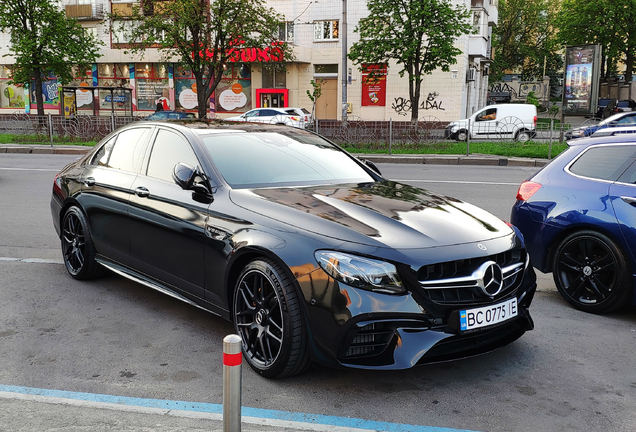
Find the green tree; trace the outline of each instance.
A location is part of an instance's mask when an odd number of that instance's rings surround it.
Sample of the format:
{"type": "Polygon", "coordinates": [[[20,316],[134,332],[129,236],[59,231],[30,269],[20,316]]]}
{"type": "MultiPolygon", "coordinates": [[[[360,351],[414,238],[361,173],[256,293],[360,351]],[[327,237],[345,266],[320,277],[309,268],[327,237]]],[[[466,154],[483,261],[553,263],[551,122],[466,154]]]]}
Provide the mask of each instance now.
{"type": "Polygon", "coordinates": [[[324,80],[320,79],[316,81],[312,80],[309,81],[314,91],[310,93],[310,90],[306,90],[307,95],[312,103],[312,119],[315,119],[316,104],[318,100],[322,94],[322,85],[324,84],[324,80]]]}
{"type": "Polygon", "coordinates": [[[72,80],[72,68],[77,65],[81,69],[90,68],[91,64],[99,57],[99,49],[102,44],[83,29],[77,20],[67,17],[57,2],[46,0],[0,0],[0,30],[10,34],[9,54],[15,59],[9,84],[30,85],[33,80],[38,115],[44,115],[44,107],[42,85],[51,71],[57,78],[59,83],[66,84],[72,80]]]}
{"type": "Polygon", "coordinates": [[[399,76],[407,74],[409,79],[409,92],[412,120],[417,122],[421,87],[424,77],[439,68],[444,71],[449,71],[449,66],[456,63],[456,57],[463,52],[454,45],[458,37],[473,31],[469,21],[470,12],[462,5],[453,6],[449,0],[369,0],[367,4],[369,16],[360,20],[354,32],[359,33],[360,41],[353,44],[348,56],[355,64],[368,64],[387,64],[393,60],[400,67],[399,76]]]}
{"type": "Polygon", "coordinates": [[[128,51],[143,54],[147,48],[157,48],[162,55],[165,61],[177,61],[192,71],[196,81],[199,118],[204,118],[207,114],[209,100],[220,82],[226,68],[232,61],[240,63],[242,49],[250,49],[247,54],[257,53],[251,48],[264,48],[268,50],[266,55],[260,55],[249,62],[283,61],[291,58],[291,48],[280,42],[279,26],[284,19],[265,4],[264,0],[187,0],[169,1],[145,0],[140,7],[133,8],[133,15],[128,17],[111,15],[112,27],[122,29],[130,42],[128,51]]]}
{"type": "Polygon", "coordinates": [[[602,67],[605,78],[615,71],[617,61],[621,60],[625,62],[626,70],[626,81],[631,82],[633,70],[634,56],[636,49],[636,2],[632,0],[592,1],[585,0],[563,0],[557,22],[559,29],[558,37],[561,42],[568,45],[591,44],[602,44],[604,60],[602,67]]]}
{"type": "Polygon", "coordinates": [[[554,24],[561,0],[500,0],[498,8],[499,17],[498,24],[493,30],[492,46],[495,54],[491,65],[489,78],[491,82],[501,80],[502,76],[508,71],[520,72],[522,79],[529,79],[542,78],[545,72],[555,83],[557,77],[561,75],[563,61],[560,53],[561,47],[556,38],[557,29],[554,24]]]}

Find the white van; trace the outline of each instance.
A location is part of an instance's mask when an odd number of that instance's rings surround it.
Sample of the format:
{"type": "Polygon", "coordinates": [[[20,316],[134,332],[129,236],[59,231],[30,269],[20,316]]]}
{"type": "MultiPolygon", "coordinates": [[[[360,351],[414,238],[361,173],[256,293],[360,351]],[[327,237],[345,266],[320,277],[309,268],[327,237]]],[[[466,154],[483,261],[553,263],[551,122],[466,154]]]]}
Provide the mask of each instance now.
{"type": "Polygon", "coordinates": [[[531,104],[497,104],[487,106],[476,112],[469,118],[449,123],[445,132],[445,137],[464,142],[467,138],[470,129],[470,139],[507,139],[525,142],[534,137],[536,133],[537,111],[536,106],[531,104]]]}

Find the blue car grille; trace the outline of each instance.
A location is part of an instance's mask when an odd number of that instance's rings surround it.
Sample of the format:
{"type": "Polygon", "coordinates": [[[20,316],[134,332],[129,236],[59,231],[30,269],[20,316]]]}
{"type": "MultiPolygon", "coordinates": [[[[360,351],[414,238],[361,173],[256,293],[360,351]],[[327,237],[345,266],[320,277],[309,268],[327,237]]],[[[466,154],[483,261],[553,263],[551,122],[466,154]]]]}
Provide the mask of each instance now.
{"type": "Polygon", "coordinates": [[[430,300],[439,304],[464,304],[486,302],[490,302],[494,299],[504,297],[516,291],[521,282],[527,262],[527,252],[523,249],[514,249],[486,257],[471,258],[422,266],[418,271],[418,279],[422,288],[430,300]],[[502,271],[503,280],[501,290],[493,296],[488,295],[480,286],[476,273],[481,266],[489,261],[498,264],[502,271]]]}

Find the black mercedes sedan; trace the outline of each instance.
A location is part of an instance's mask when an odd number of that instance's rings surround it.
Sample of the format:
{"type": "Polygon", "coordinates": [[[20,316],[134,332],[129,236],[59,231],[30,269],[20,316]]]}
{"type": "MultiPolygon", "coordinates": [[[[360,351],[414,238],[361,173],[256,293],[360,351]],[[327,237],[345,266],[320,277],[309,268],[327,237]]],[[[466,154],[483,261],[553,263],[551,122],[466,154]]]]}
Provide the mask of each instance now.
{"type": "Polygon", "coordinates": [[[521,234],[513,226],[468,203],[382,178],[375,165],[361,161],[315,133],[285,126],[180,120],[172,122],[141,122],[125,126],[103,139],[89,154],[65,167],[54,179],[51,206],[53,222],[59,236],[66,269],[76,280],[100,277],[107,269],[232,321],[242,339],[244,357],[253,369],[265,377],[285,377],[305,371],[311,364],[374,369],[398,369],[481,354],[510,343],[534,327],[528,310],[537,286],[521,234]]]}

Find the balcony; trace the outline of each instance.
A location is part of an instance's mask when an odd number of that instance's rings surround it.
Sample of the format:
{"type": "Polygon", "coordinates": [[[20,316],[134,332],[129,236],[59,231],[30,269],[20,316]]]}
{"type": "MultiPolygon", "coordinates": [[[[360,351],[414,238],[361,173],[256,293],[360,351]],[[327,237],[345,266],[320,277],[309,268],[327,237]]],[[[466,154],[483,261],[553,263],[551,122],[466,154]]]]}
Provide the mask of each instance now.
{"type": "Polygon", "coordinates": [[[70,3],[65,5],[66,16],[70,18],[74,18],[81,21],[100,21],[104,19],[104,13],[103,4],[94,4],[96,3],[84,4],[70,3]]]}
{"type": "Polygon", "coordinates": [[[478,35],[471,35],[469,39],[469,48],[468,53],[470,58],[479,58],[482,62],[485,61],[490,60],[490,47],[487,39],[478,35]]]}

